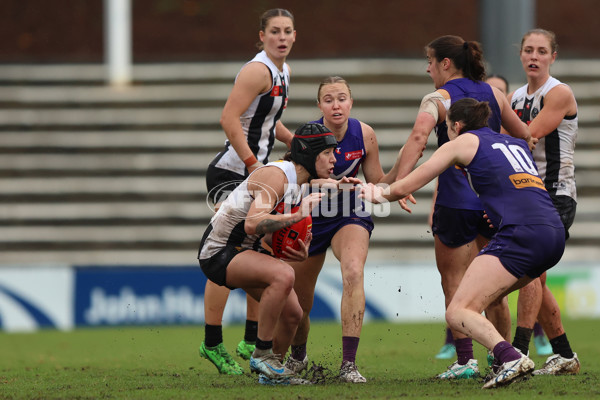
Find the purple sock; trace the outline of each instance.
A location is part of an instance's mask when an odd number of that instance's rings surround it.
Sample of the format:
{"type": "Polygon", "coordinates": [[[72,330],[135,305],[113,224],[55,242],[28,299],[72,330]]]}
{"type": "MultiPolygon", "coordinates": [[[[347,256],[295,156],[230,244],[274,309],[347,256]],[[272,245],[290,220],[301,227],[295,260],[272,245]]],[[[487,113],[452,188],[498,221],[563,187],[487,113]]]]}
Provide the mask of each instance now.
{"type": "Polygon", "coordinates": [[[458,360],[458,364],[462,365],[466,365],[469,360],[473,358],[473,353],[472,338],[463,338],[461,339],[456,339],[455,342],[456,349],[458,360]]]}
{"type": "Polygon", "coordinates": [[[306,356],[306,343],[297,346],[293,345],[291,347],[291,356],[296,360],[303,361],[306,356]]]}
{"type": "Polygon", "coordinates": [[[534,330],[534,336],[537,337],[544,336],[544,332],[542,327],[541,326],[537,321],[534,325],[533,332],[534,330]]]}
{"type": "Polygon", "coordinates": [[[342,336],[343,352],[343,361],[348,361],[354,363],[359,342],[359,337],[342,336]]]}
{"type": "Polygon", "coordinates": [[[522,355],[507,341],[500,341],[493,349],[494,358],[498,360],[500,364],[502,364],[519,359],[522,355]]]}
{"type": "Polygon", "coordinates": [[[445,344],[455,344],[455,342],[452,333],[451,329],[447,327],[446,330],[446,335],[445,344]]]}

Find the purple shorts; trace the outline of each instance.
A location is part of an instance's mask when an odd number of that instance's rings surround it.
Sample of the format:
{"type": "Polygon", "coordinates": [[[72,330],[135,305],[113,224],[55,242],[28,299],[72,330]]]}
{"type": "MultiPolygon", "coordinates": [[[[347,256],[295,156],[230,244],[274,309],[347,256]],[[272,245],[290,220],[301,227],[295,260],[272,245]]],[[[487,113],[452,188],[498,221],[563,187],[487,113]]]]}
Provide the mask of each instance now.
{"type": "Polygon", "coordinates": [[[485,254],[495,256],[499,259],[505,269],[518,279],[526,275],[532,278],[538,277],[545,271],[557,264],[562,256],[565,246],[565,231],[563,226],[557,227],[549,225],[535,224],[531,225],[510,225],[502,227],[493,237],[485,247],[480,251],[479,255],[485,254]]]}
{"type": "Polygon", "coordinates": [[[479,235],[489,239],[495,234],[496,230],[490,227],[486,220],[483,218],[484,212],[479,210],[456,209],[438,205],[435,205],[433,216],[433,222],[432,227],[433,235],[438,236],[439,240],[446,246],[454,248],[462,246],[473,241],[479,235]]]}
{"type": "Polygon", "coordinates": [[[343,227],[350,224],[355,224],[364,227],[368,232],[370,236],[374,226],[371,217],[361,217],[354,215],[346,217],[339,217],[327,218],[323,217],[317,218],[313,218],[312,235],[312,239],[309,250],[309,256],[311,256],[323,253],[330,247],[333,236],[343,227]]]}

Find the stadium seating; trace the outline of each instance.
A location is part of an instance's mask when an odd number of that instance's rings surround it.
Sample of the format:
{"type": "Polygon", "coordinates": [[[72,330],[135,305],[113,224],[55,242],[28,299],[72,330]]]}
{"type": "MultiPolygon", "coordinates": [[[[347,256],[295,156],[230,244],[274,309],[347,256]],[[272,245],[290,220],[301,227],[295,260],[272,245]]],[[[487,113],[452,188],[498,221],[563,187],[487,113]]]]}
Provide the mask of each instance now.
{"type": "MultiPolygon", "coordinates": [[[[137,264],[194,265],[199,241],[212,213],[206,203],[205,171],[210,160],[222,147],[225,137],[219,126],[220,113],[241,63],[137,64],[133,70],[134,82],[130,87],[116,88],[105,86],[105,69],[100,65],[0,65],[0,237],[1,265],[53,263],[76,265],[114,265],[137,264]]],[[[349,81],[354,99],[353,116],[371,124],[377,133],[384,169],[389,169],[410,131],[421,96],[433,89],[423,60],[291,60],[293,71],[290,100],[282,121],[292,130],[302,123],[319,117],[316,101],[317,86],[322,78],[329,75],[341,75],[349,81]]],[[[572,260],[599,260],[600,253],[600,61],[561,60],[552,68],[555,76],[571,85],[578,100],[580,128],[575,160],[579,197],[578,212],[565,257],[572,260]]],[[[418,202],[411,216],[392,204],[389,217],[378,217],[372,239],[370,258],[433,261],[432,238],[427,222],[433,184],[416,194],[418,202]]],[[[282,155],[285,149],[280,143],[274,149],[272,160],[282,155]]],[[[425,158],[435,149],[435,136],[431,135],[425,158]]]]}

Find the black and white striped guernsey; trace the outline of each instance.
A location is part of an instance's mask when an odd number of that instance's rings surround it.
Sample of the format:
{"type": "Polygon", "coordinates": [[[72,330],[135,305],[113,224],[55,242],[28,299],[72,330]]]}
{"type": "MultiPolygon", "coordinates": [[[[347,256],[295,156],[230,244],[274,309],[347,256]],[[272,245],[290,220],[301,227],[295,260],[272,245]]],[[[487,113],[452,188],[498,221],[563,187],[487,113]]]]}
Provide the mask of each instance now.
{"type": "MultiPolygon", "coordinates": [[[[576,200],[576,192],[574,160],[574,152],[578,129],[578,119],[577,114],[570,116],[566,116],[554,131],[540,139],[535,148],[533,154],[540,176],[544,181],[547,190],[552,196],[561,195],[568,196],[576,200]]],[[[544,98],[548,92],[556,86],[565,84],[550,76],[547,81],[533,94],[527,95],[528,85],[521,86],[513,93],[511,107],[517,114],[521,120],[529,125],[542,109],[544,105],[544,98]]]]}
{"type": "MultiPolygon", "coordinates": [[[[261,246],[260,241],[263,234],[247,235],[244,229],[244,224],[251,205],[254,200],[253,194],[248,189],[248,179],[246,179],[227,197],[211,220],[202,240],[198,256],[199,260],[205,260],[218,253],[224,246],[229,245],[246,249],[257,250],[261,246]]],[[[289,161],[274,161],[258,169],[273,166],[279,168],[285,173],[287,180],[283,197],[277,200],[275,206],[282,202],[290,204],[297,204],[302,200],[303,188],[297,184],[295,165],[289,161]]]]}
{"type": "MultiPolygon", "coordinates": [[[[272,80],[272,85],[270,90],[256,97],[240,118],[241,124],[249,146],[258,161],[266,164],[274,144],[276,123],[280,120],[288,101],[290,76],[288,65],[284,63],[282,72],[277,68],[264,51],[262,51],[246,64],[254,62],[261,62],[269,68],[272,80]]],[[[247,171],[245,165],[227,139],[223,152],[222,150],[211,163],[218,168],[229,170],[241,175],[246,175],[247,171]]]]}

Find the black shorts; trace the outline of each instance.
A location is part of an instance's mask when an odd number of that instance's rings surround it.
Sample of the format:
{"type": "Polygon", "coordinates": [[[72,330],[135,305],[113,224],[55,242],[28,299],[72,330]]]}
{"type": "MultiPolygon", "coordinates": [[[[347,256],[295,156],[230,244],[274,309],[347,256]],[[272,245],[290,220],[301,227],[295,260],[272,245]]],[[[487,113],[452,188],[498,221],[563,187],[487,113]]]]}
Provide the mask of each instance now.
{"type": "Polygon", "coordinates": [[[218,168],[211,164],[207,169],[206,182],[208,193],[208,198],[215,204],[222,202],[232,191],[244,181],[246,177],[231,171],[224,169],[218,168]]]}
{"type": "Polygon", "coordinates": [[[553,203],[559,214],[561,220],[565,228],[565,237],[567,240],[570,236],[569,233],[569,229],[572,225],[574,221],[576,210],[577,202],[572,198],[568,196],[560,195],[562,196],[551,196],[553,203]]]}
{"type": "MultiPolygon", "coordinates": [[[[218,253],[207,259],[199,260],[200,267],[208,279],[220,286],[224,286],[232,290],[237,289],[226,285],[226,272],[228,266],[234,257],[241,253],[250,249],[238,247],[239,246],[225,245],[218,253]]],[[[258,252],[269,255],[272,253],[263,248],[259,248],[258,252]]]]}
{"type": "Polygon", "coordinates": [[[455,209],[439,205],[435,205],[434,210],[432,228],[433,235],[437,235],[440,241],[445,245],[449,247],[456,248],[471,242],[479,235],[489,239],[496,233],[496,228],[490,228],[488,222],[483,218],[484,212],[480,210],[455,209]]]}

